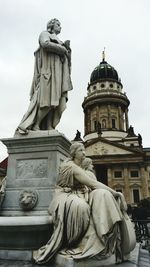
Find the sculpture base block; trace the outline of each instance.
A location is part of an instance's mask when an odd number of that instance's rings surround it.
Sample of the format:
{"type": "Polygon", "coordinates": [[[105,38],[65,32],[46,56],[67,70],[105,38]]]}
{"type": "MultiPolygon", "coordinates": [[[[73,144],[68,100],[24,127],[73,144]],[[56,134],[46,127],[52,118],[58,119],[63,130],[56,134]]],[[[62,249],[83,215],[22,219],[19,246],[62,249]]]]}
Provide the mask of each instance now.
{"type": "Polygon", "coordinates": [[[135,248],[130,254],[130,256],[128,260],[122,263],[118,264],[115,263],[115,255],[113,255],[105,259],[99,260],[90,258],[92,259],[74,260],[73,258],[64,256],[65,255],[57,254],[57,255],[55,259],[55,265],[58,267],[92,267],[90,266],[99,267],[105,266],[112,267],[116,267],[114,266],[121,267],[137,267],[138,265],[139,255],[139,251],[140,247],[138,243],[135,248]]]}
{"type": "Polygon", "coordinates": [[[100,260],[92,259],[75,260],[70,257],[67,257],[60,254],[59,253],[56,257],[55,264],[56,262],[56,266],[61,267],[88,267],[95,266],[93,267],[105,266],[109,266],[115,264],[115,255],[110,256],[109,258],[100,260]]]}
{"type": "MultiPolygon", "coordinates": [[[[131,253],[130,259],[127,261],[119,264],[115,264],[114,262],[114,258],[113,257],[106,260],[98,261],[90,259],[88,260],[84,260],[76,261],[71,258],[68,258],[64,259],[65,257],[59,254],[56,257],[54,262],[47,263],[42,265],[41,266],[46,267],[92,267],[90,266],[97,267],[101,267],[105,266],[112,267],[146,267],[150,265],[145,265],[150,259],[149,252],[145,250],[141,250],[139,244],[137,244],[135,248],[131,253]],[[146,258],[144,262],[142,262],[142,257],[146,258]]],[[[0,250],[0,266],[15,267],[37,267],[40,265],[38,265],[32,261],[32,251],[30,250],[18,251],[20,250],[0,250]]]]}
{"type": "Polygon", "coordinates": [[[55,130],[50,131],[43,131],[31,132],[27,135],[16,136],[12,138],[0,140],[7,146],[9,156],[8,159],[8,163],[6,185],[6,193],[2,208],[0,212],[0,216],[22,216],[47,215],[47,210],[50,203],[52,199],[59,172],[59,167],[61,163],[65,158],[69,156],[70,141],[62,134],[55,130]],[[24,191],[29,191],[33,193],[37,199],[35,205],[29,205],[26,207],[22,205],[22,195],[24,191]]]}
{"type": "Polygon", "coordinates": [[[47,131],[31,132],[27,135],[21,136],[16,135],[14,138],[4,139],[2,141],[7,147],[9,156],[8,159],[8,163],[6,183],[6,191],[4,200],[0,212],[0,249],[11,250],[27,250],[37,249],[43,245],[46,244],[50,237],[52,230],[52,226],[49,220],[48,208],[53,196],[59,172],[59,167],[62,161],[64,161],[69,155],[70,141],[62,134],[55,130],[51,131],[47,131]]]}
{"type": "MultiPolygon", "coordinates": [[[[46,244],[50,238],[52,231],[53,228],[51,222],[51,217],[49,216],[18,216],[14,217],[10,216],[11,217],[0,217],[0,249],[4,249],[4,251],[8,249],[13,249],[17,250],[17,249],[21,250],[30,249],[37,249],[42,246],[46,244]]],[[[11,255],[14,255],[13,251],[12,251],[11,255]]]]}

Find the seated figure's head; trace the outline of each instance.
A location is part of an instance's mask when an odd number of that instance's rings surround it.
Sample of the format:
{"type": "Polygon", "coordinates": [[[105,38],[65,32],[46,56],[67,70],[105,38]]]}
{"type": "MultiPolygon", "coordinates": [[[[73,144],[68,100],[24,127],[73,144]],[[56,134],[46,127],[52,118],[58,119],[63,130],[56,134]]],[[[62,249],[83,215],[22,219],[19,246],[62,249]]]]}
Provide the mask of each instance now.
{"type": "Polygon", "coordinates": [[[76,159],[77,158],[82,161],[85,157],[85,149],[83,144],[78,142],[76,142],[72,144],[70,148],[70,155],[72,160],[76,159]]]}

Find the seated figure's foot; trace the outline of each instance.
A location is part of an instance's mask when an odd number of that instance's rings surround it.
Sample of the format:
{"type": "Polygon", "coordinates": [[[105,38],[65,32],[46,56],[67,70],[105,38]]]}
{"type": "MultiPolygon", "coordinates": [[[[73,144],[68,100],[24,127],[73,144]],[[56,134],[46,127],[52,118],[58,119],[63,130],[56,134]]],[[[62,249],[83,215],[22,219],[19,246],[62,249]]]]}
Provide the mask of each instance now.
{"type": "Polygon", "coordinates": [[[40,130],[39,125],[35,124],[33,128],[31,129],[34,131],[36,131],[40,130]]]}

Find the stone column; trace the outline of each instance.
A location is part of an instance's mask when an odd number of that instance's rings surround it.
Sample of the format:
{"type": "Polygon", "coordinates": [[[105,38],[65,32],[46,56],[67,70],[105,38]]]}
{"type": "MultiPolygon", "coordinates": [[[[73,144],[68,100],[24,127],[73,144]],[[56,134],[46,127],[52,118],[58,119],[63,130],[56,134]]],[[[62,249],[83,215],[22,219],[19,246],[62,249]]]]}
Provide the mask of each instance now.
{"type": "Polygon", "coordinates": [[[113,176],[111,167],[108,167],[107,171],[108,185],[108,186],[112,188],[113,186],[113,176]]]}
{"type": "Polygon", "coordinates": [[[99,108],[97,104],[96,109],[96,119],[98,123],[99,121],[99,108]]]}
{"type": "Polygon", "coordinates": [[[123,171],[124,181],[125,188],[124,189],[124,195],[127,203],[130,203],[131,202],[130,195],[129,179],[129,172],[127,166],[125,166],[123,171]]]}
{"type": "Polygon", "coordinates": [[[84,131],[85,135],[88,134],[88,115],[86,109],[84,112],[84,131]]]}
{"type": "Polygon", "coordinates": [[[142,198],[146,198],[149,197],[148,184],[148,182],[146,172],[144,166],[141,166],[140,169],[141,176],[142,188],[142,198]]]}
{"type": "Polygon", "coordinates": [[[119,105],[118,109],[119,115],[119,130],[122,130],[122,116],[121,107],[119,105]]]}
{"type": "Polygon", "coordinates": [[[112,128],[111,123],[111,108],[109,104],[107,110],[108,108],[108,127],[109,129],[112,128]]]}
{"type": "Polygon", "coordinates": [[[87,112],[87,134],[91,132],[91,120],[90,111],[88,108],[86,112],[87,112]]]}
{"type": "Polygon", "coordinates": [[[128,113],[128,109],[126,109],[125,112],[125,120],[126,128],[126,132],[128,130],[129,126],[128,113]]]}

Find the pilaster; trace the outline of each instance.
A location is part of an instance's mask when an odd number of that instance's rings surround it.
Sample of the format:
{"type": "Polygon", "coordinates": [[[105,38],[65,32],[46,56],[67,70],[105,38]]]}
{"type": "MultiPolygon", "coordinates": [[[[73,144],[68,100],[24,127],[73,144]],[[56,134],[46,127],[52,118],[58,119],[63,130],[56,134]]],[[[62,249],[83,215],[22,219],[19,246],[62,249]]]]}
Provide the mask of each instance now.
{"type": "Polygon", "coordinates": [[[144,167],[142,167],[144,166],[140,167],[141,178],[142,186],[142,192],[143,198],[147,198],[149,195],[148,186],[148,182],[146,172],[144,167]]]}
{"type": "Polygon", "coordinates": [[[127,202],[128,203],[130,203],[130,194],[129,179],[129,171],[127,167],[125,166],[123,170],[124,182],[125,187],[124,190],[124,195],[127,202]]]}

